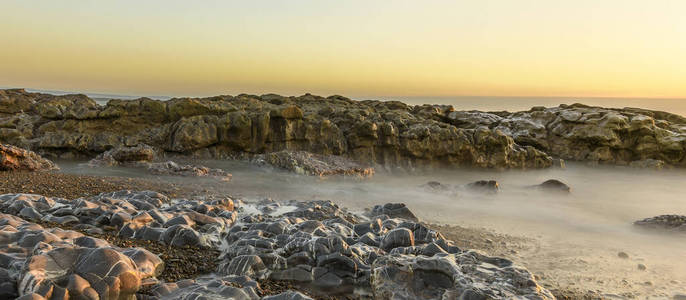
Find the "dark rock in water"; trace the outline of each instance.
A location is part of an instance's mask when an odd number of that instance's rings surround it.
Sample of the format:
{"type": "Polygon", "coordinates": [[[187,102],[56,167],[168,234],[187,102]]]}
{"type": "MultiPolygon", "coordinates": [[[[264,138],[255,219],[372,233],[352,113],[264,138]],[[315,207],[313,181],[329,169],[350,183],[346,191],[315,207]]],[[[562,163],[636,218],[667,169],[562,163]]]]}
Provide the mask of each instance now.
{"type": "Polygon", "coordinates": [[[416,222],[418,221],[418,218],[408,209],[404,203],[389,203],[382,205],[377,205],[373,208],[371,212],[371,216],[387,215],[392,218],[400,218],[405,219],[416,222]]]}
{"type": "Polygon", "coordinates": [[[680,215],[662,215],[654,217],[648,218],[634,222],[634,225],[639,226],[643,228],[654,229],[686,233],[686,216],[680,215]]]}
{"type": "Polygon", "coordinates": [[[0,171],[47,171],[60,169],[52,162],[31,151],[10,145],[0,144],[0,171]]]}
{"type": "Polygon", "coordinates": [[[467,184],[467,188],[471,190],[476,191],[490,193],[497,193],[499,189],[499,185],[497,181],[493,180],[480,180],[475,182],[467,184]]]}
{"type": "Polygon", "coordinates": [[[644,160],[639,160],[630,162],[629,166],[634,168],[651,169],[659,170],[664,169],[666,165],[664,161],[655,159],[646,159],[644,160]]]}
{"type": "Polygon", "coordinates": [[[100,154],[89,162],[89,166],[115,166],[123,164],[130,164],[152,162],[156,156],[156,152],[154,148],[145,144],[141,144],[133,147],[123,146],[116,147],[100,154]]]}
{"type": "Polygon", "coordinates": [[[556,192],[567,193],[571,192],[571,188],[567,185],[564,183],[560,181],[555,179],[551,179],[544,182],[539,185],[534,186],[542,190],[550,192],[556,192]]]}
{"type": "Polygon", "coordinates": [[[147,168],[150,173],[158,175],[190,176],[199,177],[213,177],[221,179],[223,181],[230,181],[232,175],[220,169],[212,169],[204,166],[194,165],[180,165],[172,161],[168,161],[161,163],[151,163],[147,164],[147,168]]]}
{"type": "Polygon", "coordinates": [[[449,185],[440,183],[441,182],[435,181],[430,181],[425,184],[418,186],[421,188],[425,191],[427,192],[439,194],[443,194],[450,193],[454,194],[455,192],[453,188],[449,185]]]}
{"type": "Polygon", "coordinates": [[[281,151],[260,155],[255,158],[256,162],[273,166],[291,171],[298,174],[310,175],[323,177],[335,175],[355,176],[360,177],[371,177],[374,173],[374,169],[370,167],[366,167],[350,159],[339,156],[331,155],[323,155],[315,154],[303,151],[281,151]]]}

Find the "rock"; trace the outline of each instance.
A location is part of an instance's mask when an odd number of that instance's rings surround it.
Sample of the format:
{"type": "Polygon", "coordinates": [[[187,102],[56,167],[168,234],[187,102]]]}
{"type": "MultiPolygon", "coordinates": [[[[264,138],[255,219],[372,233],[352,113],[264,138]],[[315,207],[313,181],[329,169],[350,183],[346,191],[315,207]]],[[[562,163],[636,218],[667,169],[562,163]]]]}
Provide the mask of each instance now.
{"type": "Polygon", "coordinates": [[[299,292],[289,290],[289,291],[284,292],[277,295],[263,297],[262,300],[311,300],[313,299],[299,292]]]}
{"type": "Polygon", "coordinates": [[[571,192],[571,188],[569,186],[562,182],[558,180],[554,179],[550,179],[540,184],[535,186],[537,188],[544,191],[550,192],[554,192],[567,193],[571,192]]]}
{"type": "Polygon", "coordinates": [[[273,166],[291,171],[298,174],[317,176],[323,177],[335,175],[355,176],[364,178],[371,177],[374,173],[374,169],[370,167],[365,167],[349,159],[343,157],[330,155],[318,155],[302,151],[281,151],[261,155],[256,158],[257,163],[268,164],[273,166]]]}
{"type": "Polygon", "coordinates": [[[454,189],[450,186],[446,184],[443,184],[437,181],[430,181],[425,184],[418,186],[421,188],[425,191],[427,192],[439,194],[455,194],[455,193],[454,189]]]}
{"type": "MultiPolygon", "coordinates": [[[[541,150],[520,144],[502,131],[483,126],[473,126],[469,118],[456,127],[458,117],[448,118],[455,110],[449,106],[433,106],[411,107],[401,102],[355,101],[342,97],[321,97],[310,95],[295,97],[241,95],[203,98],[182,98],[160,101],[144,98],[132,100],[111,100],[103,107],[84,95],[55,96],[16,90],[2,90],[0,97],[0,141],[60,156],[101,153],[118,148],[146,144],[156,149],[190,156],[221,158],[244,155],[249,156],[284,151],[303,151],[324,157],[313,159],[329,164],[328,160],[357,162],[358,167],[346,162],[321,169],[315,168],[306,172],[333,171],[337,173],[371,175],[371,166],[379,165],[387,169],[445,166],[465,166],[499,168],[537,168],[550,166],[550,156],[541,150]]],[[[108,157],[102,157],[93,164],[114,164],[108,157]]],[[[488,123],[504,116],[484,113],[488,123]]]]}
{"type": "Polygon", "coordinates": [[[163,267],[162,259],[144,249],[134,248],[125,250],[114,247],[105,241],[84,236],[77,232],[53,228],[45,229],[40,226],[10,215],[0,214],[0,219],[10,221],[0,228],[0,235],[4,237],[0,241],[0,252],[4,258],[3,267],[9,266],[17,274],[4,279],[0,286],[0,292],[9,295],[15,293],[6,289],[5,282],[17,287],[16,295],[28,299],[41,299],[49,295],[48,299],[60,299],[70,296],[75,298],[84,297],[92,297],[122,299],[134,298],[141,285],[141,280],[154,277],[160,273],[163,267]],[[6,255],[7,249],[14,249],[11,256],[6,255]]]}
{"type": "Polygon", "coordinates": [[[637,266],[638,270],[645,271],[647,269],[645,265],[643,264],[638,264],[637,266]]]}
{"type": "Polygon", "coordinates": [[[629,255],[627,253],[623,252],[618,252],[617,256],[620,258],[627,259],[629,258],[629,255]]]}
{"type": "Polygon", "coordinates": [[[646,160],[642,160],[632,161],[629,165],[631,166],[629,167],[637,168],[648,169],[647,168],[659,170],[663,169],[666,165],[664,161],[660,160],[652,159],[644,159],[646,160]]]}
{"type": "Polygon", "coordinates": [[[405,219],[416,222],[419,220],[403,203],[388,203],[383,205],[377,205],[373,208],[371,212],[371,216],[387,215],[392,218],[400,218],[405,219]]]}
{"type": "Polygon", "coordinates": [[[487,257],[474,252],[464,252],[466,253],[429,257],[406,255],[385,256],[377,259],[372,266],[372,290],[374,299],[495,299],[502,298],[555,299],[552,294],[538,285],[535,281],[531,273],[504,260],[497,263],[487,257]],[[462,278],[470,278],[467,280],[459,280],[462,278]],[[498,277],[500,280],[491,280],[498,277]]]}
{"type": "Polygon", "coordinates": [[[686,293],[678,293],[680,294],[676,294],[672,296],[672,299],[675,300],[686,300],[686,293]]]}
{"type": "Polygon", "coordinates": [[[125,164],[130,164],[150,162],[154,160],[156,156],[156,152],[154,148],[144,144],[142,144],[132,147],[120,146],[103,153],[89,162],[89,166],[115,166],[125,164]]]}
{"type": "Polygon", "coordinates": [[[230,181],[232,175],[220,169],[211,169],[205,166],[193,165],[180,165],[172,161],[168,161],[163,163],[150,163],[147,167],[149,172],[153,174],[160,175],[186,176],[201,177],[214,177],[224,181],[230,181]]]}
{"type": "Polygon", "coordinates": [[[493,180],[480,180],[475,182],[467,184],[467,188],[471,190],[480,192],[491,193],[493,194],[498,192],[499,188],[499,185],[497,181],[493,180]]]}
{"type": "MultiPolygon", "coordinates": [[[[75,200],[55,199],[38,195],[16,194],[0,195],[0,209],[14,214],[34,212],[43,215],[43,220],[69,219],[81,222],[75,228],[119,227],[119,236],[160,242],[170,246],[170,250],[200,248],[222,249],[217,259],[218,265],[213,274],[174,282],[162,282],[155,279],[164,269],[164,260],[141,248],[118,249],[102,239],[90,237],[77,232],[58,229],[46,229],[11,215],[0,215],[0,293],[3,292],[3,269],[19,270],[19,277],[9,276],[10,287],[18,286],[17,296],[38,298],[43,296],[100,299],[131,299],[144,287],[150,298],[171,299],[256,299],[271,287],[261,289],[255,280],[296,282],[319,294],[326,294],[337,297],[367,295],[379,298],[401,298],[509,297],[549,299],[549,292],[538,285],[529,272],[513,265],[509,260],[459,249],[436,232],[416,222],[416,218],[404,204],[385,204],[372,208],[370,218],[353,214],[330,201],[286,202],[278,205],[270,200],[253,204],[255,213],[243,212],[238,223],[231,198],[170,199],[163,195],[149,191],[118,191],[75,200]],[[278,213],[265,209],[275,207],[287,212],[278,213]]],[[[274,296],[278,299],[300,299],[305,296],[294,292],[274,296]]]]}
{"type": "Polygon", "coordinates": [[[405,247],[414,246],[414,237],[413,232],[408,229],[404,228],[397,228],[392,230],[385,235],[380,244],[380,248],[386,251],[389,251],[395,248],[400,247],[405,247]]]}
{"type": "Polygon", "coordinates": [[[54,163],[31,151],[10,145],[0,144],[0,171],[15,171],[19,170],[28,171],[46,171],[59,169],[54,163]]]}
{"type": "Polygon", "coordinates": [[[634,222],[634,225],[638,226],[642,228],[663,230],[667,231],[676,232],[686,233],[686,216],[680,215],[662,215],[654,217],[648,218],[634,222]]]}

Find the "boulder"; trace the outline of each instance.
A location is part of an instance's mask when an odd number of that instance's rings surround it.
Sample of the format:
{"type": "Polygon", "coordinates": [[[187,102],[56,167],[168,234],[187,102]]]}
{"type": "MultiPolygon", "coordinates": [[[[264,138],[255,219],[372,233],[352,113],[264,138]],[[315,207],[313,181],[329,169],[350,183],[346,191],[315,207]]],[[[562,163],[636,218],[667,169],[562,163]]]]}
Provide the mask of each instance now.
{"type": "Polygon", "coordinates": [[[550,192],[569,193],[571,192],[571,188],[566,184],[558,180],[554,179],[550,179],[538,185],[534,186],[535,187],[543,191],[550,192]]]}
{"type": "Polygon", "coordinates": [[[499,185],[497,181],[493,180],[481,180],[467,184],[467,188],[473,191],[488,193],[493,194],[497,193],[499,190],[499,185]]]}
{"type": "Polygon", "coordinates": [[[89,162],[89,165],[94,167],[99,166],[112,166],[150,162],[154,160],[156,156],[156,150],[150,146],[143,144],[131,147],[127,146],[120,146],[112,149],[100,154],[89,162]]]}
{"type": "Polygon", "coordinates": [[[0,144],[0,170],[5,171],[46,171],[60,169],[53,162],[44,158],[32,151],[9,145],[0,144]]]}
{"type": "Polygon", "coordinates": [[[371,216],[387,215],[392,218],[399,218],[417,222],[418,218],[409,210],[404,203],[389,203],[382,205],[377,205],[373,208],[371,212],[371,216]]]}
{"type": "Polygon", "coordinates": [[[317,176],[323,177],[335,175],[354,176],[363,178],[370,177],[374,174],[374,169],[370,167],[366,167],[349,159],[340,156],[326,155],[319,155],[302,151],[279,151],[258,156],[254,160],[261,164],[266,164],[291,171],[298,174],[317,176]]]}

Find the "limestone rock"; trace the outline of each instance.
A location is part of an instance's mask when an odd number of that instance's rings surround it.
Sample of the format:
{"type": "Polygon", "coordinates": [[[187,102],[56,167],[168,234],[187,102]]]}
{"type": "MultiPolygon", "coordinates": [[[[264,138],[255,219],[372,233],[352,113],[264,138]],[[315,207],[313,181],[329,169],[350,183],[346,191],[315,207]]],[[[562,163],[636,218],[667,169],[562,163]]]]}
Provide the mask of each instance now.
{"type": "Polygon", "coordinates": [[[89,162],[89,166],[115,166],[123,164],[129,164],[150,162],[154,160],[156,156],[156,150],[150,146],[143,144],[131,147],[123,146],[116,147],[101,154],[89,162]]]}
{"type": "Polygon", "coordinates": [[[29,150],[24,149],[10,145],[0,144],[0,170],[14,170],[37,171],[46,171],[59,169],[54,163],[29,150]]]}
{"type": "Polygon", "coordinates": [[[256,158],[257,163],[267,164],[288,170],[298,174],[317,176],[323,177],[337,175],[364,177],[371,177],[374,173],[374,169],[370,167],[366,167],[351,160],[340,156],[324,155],[318,155],[302,151],[281,151],[261,155],[256,158]]]}

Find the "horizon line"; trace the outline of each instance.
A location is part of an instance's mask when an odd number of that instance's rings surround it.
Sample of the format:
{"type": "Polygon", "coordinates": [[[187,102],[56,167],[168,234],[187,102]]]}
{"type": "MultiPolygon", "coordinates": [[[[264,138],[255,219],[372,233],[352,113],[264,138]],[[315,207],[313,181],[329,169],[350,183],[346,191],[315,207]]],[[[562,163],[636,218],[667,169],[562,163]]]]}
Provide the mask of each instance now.
{"type": "MultiPolygon", "coordinates": [[[[648,100],[652,99],[669,100],[686,100],[686,96],[682,97],[661,97],[639,96],[584,96],[550,95],[546,96],[524,95],[456,95],[442,96],[422,95],[418,96],[412,95],[395,95],[373,96],[347,96],[344,94],[334,94],[333,95],[340,95],[355,100],[394,100],[391,98],[408,99],[445,99],[468,98],[510,98],[533,99],[548,99],[552,98],[571,99],[607,99],[648,100]]],[[[119,99],[126,98],[135,99],[144,97],[162,100],[167,100],[175,98],[196,98],[211,97],[221,95],[229,95],[231,94],[222,93],[210,95],[195,95],[191,96],[187,95],[180,95],[172,96],[162,95],[140,94],[135,95],[131,94],[120,94],[111,92],[89,91],[71,91],[35,88],[31,87],[14,87],[0,86],[0,89],[23,89],[27,91],[57,95],[78,94],[83,94],[95,98],[105,98],[112,97],[112,99],[119,99]]],[[[296,97],[308,94],[317,95],[317,94],[309,92],[302,93],[301,95],[284,95],[272,92],[268,93],[254,94],[252,93],[242,92],[235,95],[246,94],[256,95],[275,94],[288,97],[296,97]]]]}

